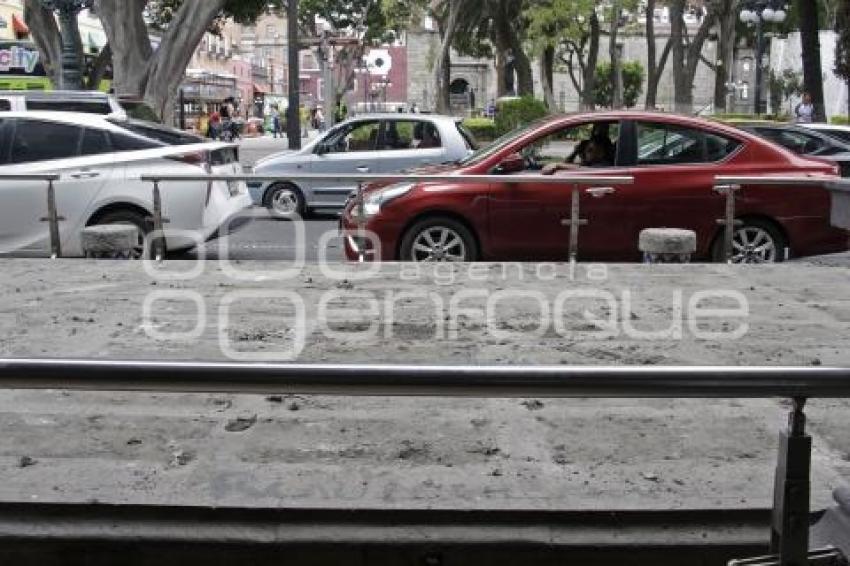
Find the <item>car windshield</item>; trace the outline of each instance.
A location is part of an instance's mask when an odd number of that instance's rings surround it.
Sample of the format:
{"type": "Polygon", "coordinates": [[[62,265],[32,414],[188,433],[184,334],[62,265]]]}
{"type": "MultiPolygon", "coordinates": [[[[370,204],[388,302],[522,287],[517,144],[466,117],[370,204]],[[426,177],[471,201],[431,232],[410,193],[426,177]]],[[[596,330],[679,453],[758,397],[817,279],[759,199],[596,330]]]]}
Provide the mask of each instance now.
{"type": "Polygon", "coordinates": [[[462,166],[472,166],[480,163],[497,153],[516,139],[537,128],[551,119],[547,117],[518,127],[512,131],[502,136],[489,145],[482,147],[458,163],[462,166]]]}

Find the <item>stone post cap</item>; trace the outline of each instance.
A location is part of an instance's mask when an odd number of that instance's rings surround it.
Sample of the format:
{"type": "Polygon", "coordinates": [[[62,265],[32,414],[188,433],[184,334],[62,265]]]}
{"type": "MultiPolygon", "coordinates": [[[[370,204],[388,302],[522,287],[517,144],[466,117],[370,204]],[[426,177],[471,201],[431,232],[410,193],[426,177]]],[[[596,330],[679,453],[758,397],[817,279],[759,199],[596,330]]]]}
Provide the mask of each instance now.
{"type": "Polygon", "coordinates": [[[697,246],[697,237],[695,232],[688,230],[669,228],[651,228],[641,231],[639,239],[639,251],[652,254],[692,254],[696,252],[697,246]]]}

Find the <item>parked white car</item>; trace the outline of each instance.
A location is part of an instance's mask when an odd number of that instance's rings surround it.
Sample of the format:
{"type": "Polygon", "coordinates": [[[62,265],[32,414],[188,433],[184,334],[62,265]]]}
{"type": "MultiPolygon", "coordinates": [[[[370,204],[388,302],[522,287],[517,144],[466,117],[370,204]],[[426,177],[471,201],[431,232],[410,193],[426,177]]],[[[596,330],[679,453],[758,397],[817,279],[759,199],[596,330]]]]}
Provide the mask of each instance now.
{"type": "Polygon", "coordinates": [[[818,132],[844,144],[850,145],[850,126],[830,124],[820,123],[806,123],[798,125],[818,132]]]}
{"type": "MultiPolygon", "coordinates": [[[[60,174],[60,180],[55,183],[58,214],[65,219],[59,224],[64,257],[82,255],[80,232],[86,226],[104,224],[132,224],[139,228],[141,253],[142,234],[148,233],[153,210],[152,183],[141,181],[140,176],[148,174],[182,175],[241,174],[243,170],[238,159],[238,148],[231,144],[212,142],[175,130],[144,122],[136,122],[83,113],[47,112],[7,112],[0,115],[0,254],[46,255],[49,247],[49,227],[42,219],[47,216],[46,182],[3,180],[3,175],[38,174],[60,174]]],[[[166,230],[191,231],[193,236],[167,234],[166,245],[169,250],[187,249],[218,235],[238,223],[230,221],[252,205],[245,183],[194,181],[160,184],[163,214],[168,220],[166,230]]]]}
{"type": "Polygon", "coordinates": [[[475,148],[474,138],[463,128],[461,120],[450,116],[396,113],[364,115],[348,120],[336,126],[299,151],[288,151],[266,157],[255,164],[253,173],[266,176],[281,176],[274,182],[248,184],[255,204],[267,207],[279,215],[303,214],[318,210],[340,211],[357,185],[328,181],[309,182],[288,177],[299,174],[393,174],[409,169],[457,162],[468,156],[475,148]]]}

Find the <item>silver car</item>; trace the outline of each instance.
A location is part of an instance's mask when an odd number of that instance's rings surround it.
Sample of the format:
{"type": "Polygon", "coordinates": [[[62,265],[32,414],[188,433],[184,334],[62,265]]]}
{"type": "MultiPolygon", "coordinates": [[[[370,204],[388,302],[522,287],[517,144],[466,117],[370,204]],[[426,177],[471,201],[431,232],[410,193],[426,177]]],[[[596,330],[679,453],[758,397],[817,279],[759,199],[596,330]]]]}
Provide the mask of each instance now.
{"type": "Polygon", "coordinates": [[[476,148],[474,139],[463,127],[459,119],[446,116],[414,114],[377,114],[359,116],[341,123],[319,137],[300,151],[277,153],[255,163],[254,172],[259,175],[281,177],[273,182],[248,184],[255,204],[264,206],[283,216],[297,213],[303,216],[314,211],[338,211],[343,208],[349,195],[357,188],[352,185],[327,181],[305,182],[287,176],[307,173],[314,174],[351,174],[362,173],[385,174],[396,173],[409,169],[460,161],[476,148]]]}

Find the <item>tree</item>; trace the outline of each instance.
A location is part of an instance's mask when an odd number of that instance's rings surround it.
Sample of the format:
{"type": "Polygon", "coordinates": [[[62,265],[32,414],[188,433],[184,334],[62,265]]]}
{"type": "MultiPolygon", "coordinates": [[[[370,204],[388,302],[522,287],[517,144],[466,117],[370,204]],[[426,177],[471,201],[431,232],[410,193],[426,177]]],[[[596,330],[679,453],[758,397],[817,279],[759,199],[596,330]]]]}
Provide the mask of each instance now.
{"type": "Polygon", "coordinates": [[[572,63],[576,58],[573,49],[580,51],[582,55],[579,59],[581,66],[585,60],[584,56],[585,46],[581,45],[588,29],[585,23],[590,13],[594,11],[595,2],[591,0],[530,0],[524,13],[528,25],[527,36],[533,52],[539,57],[544,99],[550,111],[556,108],[553,79],[555,65],[558,61],[569,70],[576,86],[576,91],[580,91],[572,63]]]}
{"type": "MultiPolygon", "coordinates": [[[[637,61],[623,62],[621,66],[623,91],[622,106],[629,108],[636,106],[642,94],[645,74],[644,67],[637,61]]],[[[613,90],[612,67],[611,63],[603,63],[597,66],[594,94],[594,102],[599,107],[615,108],[615,103],[613,90]]]]}
{"type": "Polygon", "coordinates": [[[612,100],[609,106],[616,109],[621,108],[623,103],[623,75],[621,65],[619,48],[617,44],[618,33],[622,14],[622,0],[613,0],[610,13],[609,50],[609,58],[611,62],[611,66],[610,73],[612,100]]]}
{"type": "Polygon", "coordinates": [[[672,46],[672,34],[668,39],[658,60],[657,55],[656,37],[654,25],[654,13],[656,4],[656,0],[647,0],[646,5],[646,23],[647,55],[648,66],[647,71],[647,88],[645,104],[646,109],[655,109],[657,105],[657,99],[658,85],[663,74],[672,46]]]}
{"type": "Polygon", "coordinates": [[[714,100],[715,112],[722,112],[727,110],[727,97],[729,90],[728,84],[731,78],[732,65],[734,61],[734,50],[736,41],[738,16],[740,12],[740,0],[715,0],[718,26],[718,55],[717,60],[713,66],[715,73],[715,81],[714,100]]]}
{"type": "Polygon", "coordinates": [[[836,10],[836,31],[838,34],[838,38],[836,42],[835,67],[834,71],[837,76],[844,79],[848,85],[848,116],[850,116],[850,0],[839,0],[836,10]]]}
{"type": "MultiPolygon", "coordinates": [[[[24,0],[24,16],[27,24],[40,51],[41,59],[49,78],[54,85],[61,85],[62,60],[62,39],[59,27],[54,13],[45,7],[40,0],[24,0]]],[[[108,43],[89,67],[85,69],[84,60],[84,50],[81,37],[78,33],[72,35],[79,67],[84,71],[83,83],[85,88],[92,89],[98,88],[111,60],[111,50],[108,43]]]]}
{"type": "Polygon", "coordinates": [[[799,15],[802,48],[803,70],[805,90],[812,96],[814,107],[814,121],[825,121],[826,117],[825,113],[822,71],[820,53],[818,5],[811,0],[797,0],[796,5],[799,15]]]}
{"type": "Polygon", "coordinates": [[[783,103],[788,101],[794,96],[799,96],[803,90],[802,79],[801,74],[786,68],[781,73],[777,73],[772,70],[769,73],[768,82],[773,113],[777,115],[781,114],[783,107],[783,103]]]}
{"type": "Polygon", "coordinates": [[[708,13],[703,19],[694,37],[690,38],[684,19],[685,0],[673,0],[670,4],[671,33],[673,66],[675,70],[674,77],[674,98],[675,110],[680,113],[689,114],[693,112],[693,85],[697,69],[700,62],[705,62],[702,56],[703,47],[716,20],[717,15],[716,6],[712,3],[708,5],[708,13]]]}

